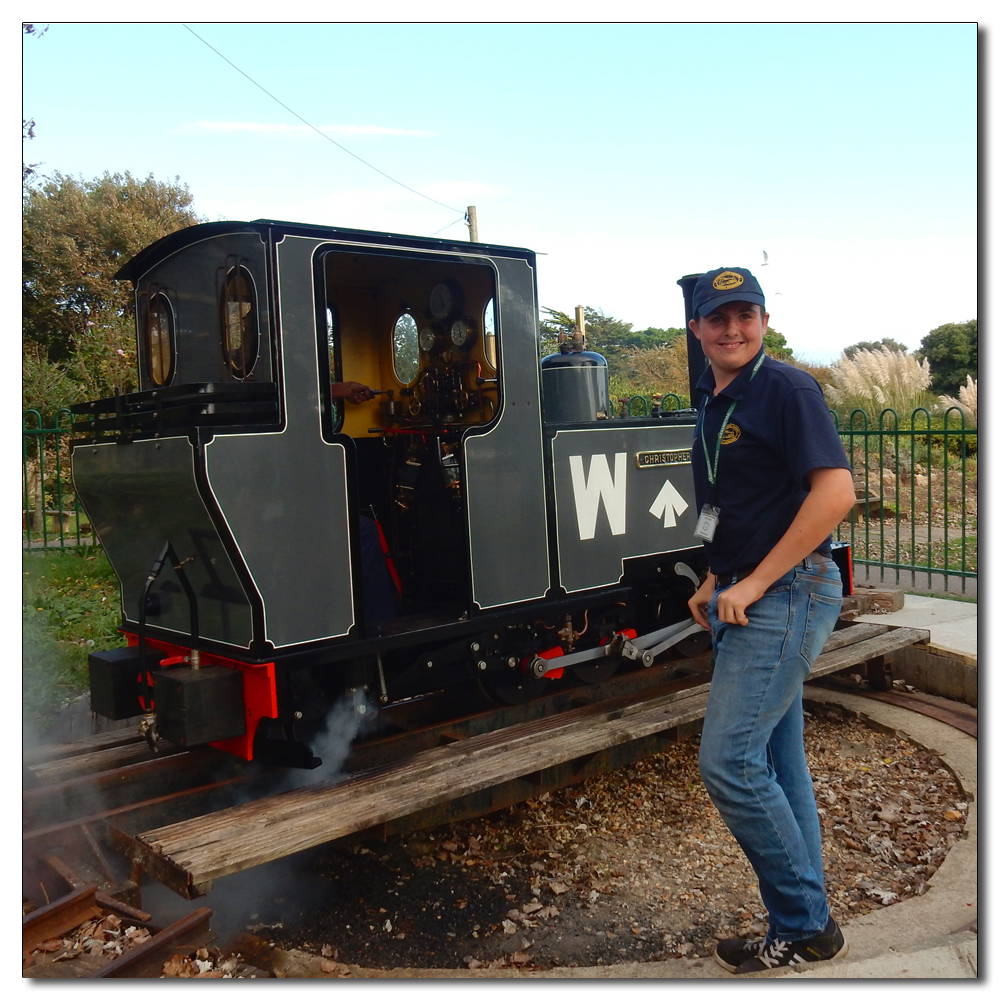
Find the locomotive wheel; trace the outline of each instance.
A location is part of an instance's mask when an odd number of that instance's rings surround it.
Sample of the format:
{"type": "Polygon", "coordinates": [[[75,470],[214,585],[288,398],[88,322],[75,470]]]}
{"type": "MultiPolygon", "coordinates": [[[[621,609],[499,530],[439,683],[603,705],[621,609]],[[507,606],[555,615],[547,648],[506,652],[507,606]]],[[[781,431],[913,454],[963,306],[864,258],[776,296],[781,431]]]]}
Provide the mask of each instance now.
{"type": "Polygon", "coordinates": [[[684,638],[675,644],[672,648],[683,657],[690,658],[700,655],[711,648],[711,636],[709,632],[705,631],[684,638]]]}
{"type": "Polygon", "coordinates": [[[579,680],[587,684],[597,684],[610,678],[616,671],[619,665],[618,660],[609,657],[602,660],[574,665],[570,669],[574,676],[579,680]]]}
{"type": "Polygon", "coordinates": [[[495,705],[516,705],[523,704],[546,693],[552,682],[541,678],[533,678],[525,674],[511,670],[503,670],[477,676],[479,688],[487,699],[495,705]]]}

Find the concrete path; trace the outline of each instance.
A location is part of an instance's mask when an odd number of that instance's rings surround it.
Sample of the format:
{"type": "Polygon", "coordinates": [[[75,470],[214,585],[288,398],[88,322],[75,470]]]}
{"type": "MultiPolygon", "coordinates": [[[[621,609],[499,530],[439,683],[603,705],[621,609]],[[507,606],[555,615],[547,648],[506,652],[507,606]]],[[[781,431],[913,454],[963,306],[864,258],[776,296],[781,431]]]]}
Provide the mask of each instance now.
{"type": "Polygon", "coordinates": [[[978,649],[978,603],[920,596],[906,593],[904,597],[904,606],[902,610],[886,614],[857,616],[856,621],[870,622],[931,629],[930,647],[936,647],[944,654],[976,657],[978,649]]]}

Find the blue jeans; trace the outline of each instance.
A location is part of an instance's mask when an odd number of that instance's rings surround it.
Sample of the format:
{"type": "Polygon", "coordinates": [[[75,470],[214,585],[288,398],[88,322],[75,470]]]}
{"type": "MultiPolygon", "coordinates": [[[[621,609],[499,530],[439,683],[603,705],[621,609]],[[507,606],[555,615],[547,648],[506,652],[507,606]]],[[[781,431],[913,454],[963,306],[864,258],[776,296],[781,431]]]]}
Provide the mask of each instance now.
{"type": "Polygon", "coordinates": [[[802,689],[813,663],[832,631],[842,606],[842,583],[834,560],[812,555],[776,581],[759,600],[747,608],[748,626],[724,624],[718,621],[718,593],[734,581],[721,578],[706,610],[712,633],[714,664],[698,762],[704,783],[719,812],[747,856],[759,880],[760,893],[769,915],[768,939],[795,941],[821,934],[829,918],[823,874],[820,825],[804,749],[802,689]]]}

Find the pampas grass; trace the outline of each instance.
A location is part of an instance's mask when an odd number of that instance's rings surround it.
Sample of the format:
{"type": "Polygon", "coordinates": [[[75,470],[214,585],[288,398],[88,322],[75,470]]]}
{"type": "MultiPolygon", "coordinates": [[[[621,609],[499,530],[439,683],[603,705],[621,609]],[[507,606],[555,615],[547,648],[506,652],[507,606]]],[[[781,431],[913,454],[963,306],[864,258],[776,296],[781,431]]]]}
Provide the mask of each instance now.
{"type": "Polygon", "coordinates": [[[977,381],[969,374],[966,379],[966,385],[959,388],[959,399],[946,395],[939,396],[940,410],[946,414],[949,409],[954,407],[959,409],[965,417],[965,426],[971,428],[977,428],[977,381]]]}
{"type": "Polygon", "coordinates": [[[854,409],[864,410],[873,421],[877,421],[883,410],[892,409],[901,417],[922,406],[936,406],[937,402],[928,390],[931,374],[928,361],[882,347],[877,351],[859,350],[852,358],[843,353],[831,368],[832,383],[824,385],[826,399],[842,418],[848,418],[854,409]]]}

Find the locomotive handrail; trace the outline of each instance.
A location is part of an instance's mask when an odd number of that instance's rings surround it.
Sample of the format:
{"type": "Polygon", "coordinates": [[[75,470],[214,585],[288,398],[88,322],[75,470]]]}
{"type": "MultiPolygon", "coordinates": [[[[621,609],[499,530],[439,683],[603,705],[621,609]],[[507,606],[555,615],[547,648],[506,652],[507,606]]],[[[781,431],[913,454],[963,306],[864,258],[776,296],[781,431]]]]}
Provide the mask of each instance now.
{"type": "Polygon", "coordinates": [[[73,429],[99,435],[103,433],[135,434],[166,430],[180,430],[194,426],[236,426],[241,428],[276,423],[279,416],[279,396],[277,383],[204,382],[184,384],[126,394],[73,405],[70,409],[73,413],[87,419],[73,422],[73,429]]]}
{"type": "Polygon", "coordinates": [[[145,405],[171,405],[208,395],[227,397],[238,400],[242,398],[259,399],[277,395],[277,384],[272,382],[198,382],[140,391],[74,404],[69,408],[74,414],[105,413],[115,412],[117,407],[141,407],[145,405]]]}

